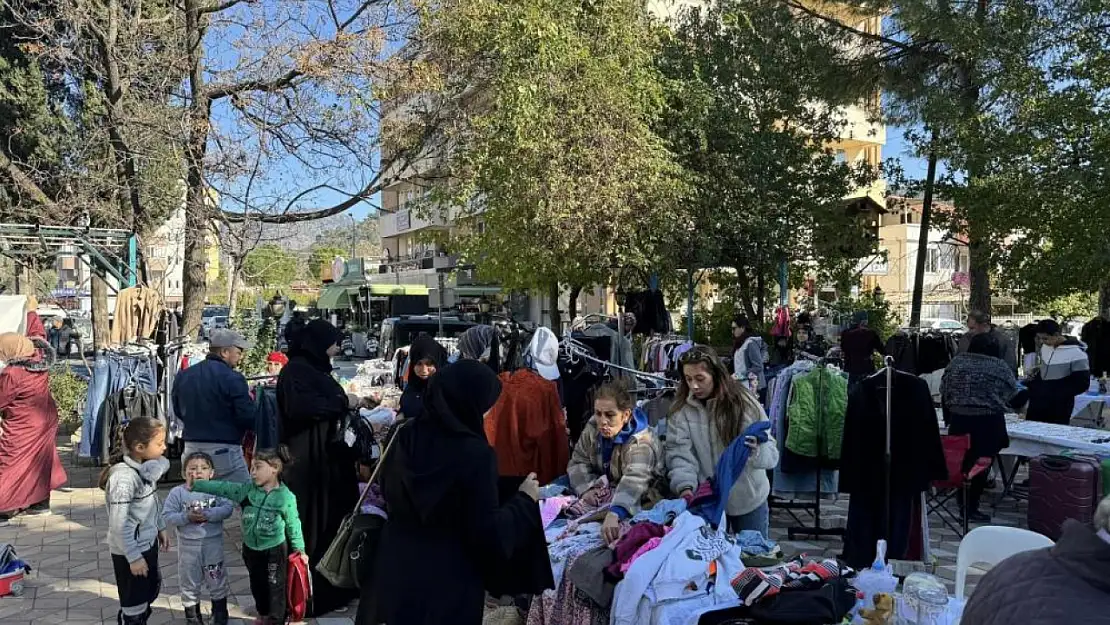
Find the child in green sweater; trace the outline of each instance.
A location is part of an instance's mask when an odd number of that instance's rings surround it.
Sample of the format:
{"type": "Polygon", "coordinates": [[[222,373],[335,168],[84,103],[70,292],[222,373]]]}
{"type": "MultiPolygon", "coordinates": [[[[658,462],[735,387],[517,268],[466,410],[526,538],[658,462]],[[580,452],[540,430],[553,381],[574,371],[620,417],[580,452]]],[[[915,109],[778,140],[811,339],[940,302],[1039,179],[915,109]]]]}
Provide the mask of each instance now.
{"type": "Polygon", "coordinates": [[[217,481],[200,480],[193,482],[192,491],[223,497],[241,505],[243,510],[241,523],[243,542],[243,557],[249,576],[251,590],[259,616],[255,623],[261,625],[284,624],[286,615],[286,582],[289,547],[308,564],[295,495],[281,481],[282,468],[292,460],[284,444],[277,449],[261,450],[254,455],[251,469],[252,483],[245,484],[217,481]]]}

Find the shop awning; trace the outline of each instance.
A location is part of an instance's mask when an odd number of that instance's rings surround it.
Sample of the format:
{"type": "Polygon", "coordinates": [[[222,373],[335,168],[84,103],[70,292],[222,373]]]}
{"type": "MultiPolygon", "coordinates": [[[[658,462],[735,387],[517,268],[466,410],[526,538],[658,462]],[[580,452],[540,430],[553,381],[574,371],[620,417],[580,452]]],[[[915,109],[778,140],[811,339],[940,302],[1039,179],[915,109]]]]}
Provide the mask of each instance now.
{"type": "Polygon", "coordinates": [[[369,295],[378,296],[402,295],[427,296],[429,292],[428,287],[423,285],[383,284],[371,284],[366,287],[369,291],[369,295]]]}
{"type": "Polygon", "coordinates": [[[351,297],[357,297],[359,292],[359,288],[349,286],[332,284],[326,287],[321,293],[318,299],[317,308],[324,310],[334,310],[347,309],[351,308],[351,297]]]}
{"type": "Polygon", "coordinates": [[[457,296],[468,297],[475,297],[500,294],[503,290],[497,286],[456,286],[455,291],[457,296]]]}

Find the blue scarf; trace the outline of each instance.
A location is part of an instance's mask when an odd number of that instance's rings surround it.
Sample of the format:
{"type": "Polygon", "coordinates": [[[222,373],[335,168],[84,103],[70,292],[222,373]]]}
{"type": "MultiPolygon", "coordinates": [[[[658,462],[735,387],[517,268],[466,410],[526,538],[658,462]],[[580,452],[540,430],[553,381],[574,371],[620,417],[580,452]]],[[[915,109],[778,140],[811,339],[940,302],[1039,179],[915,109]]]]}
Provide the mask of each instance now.
{"type": "Polygon", "coordinates": [[[712,482],[713,488],[713,497],[691,511],[701,516],[714,526],[719,523],[726,507],[731,489],[744,470],[751,451],[743,441],[749,436],[754,437],[761,445],[769,440],[770,421],[762,420],[751,425],[726,448],[718,460],[715,471],[715,478],[712,482]]]}

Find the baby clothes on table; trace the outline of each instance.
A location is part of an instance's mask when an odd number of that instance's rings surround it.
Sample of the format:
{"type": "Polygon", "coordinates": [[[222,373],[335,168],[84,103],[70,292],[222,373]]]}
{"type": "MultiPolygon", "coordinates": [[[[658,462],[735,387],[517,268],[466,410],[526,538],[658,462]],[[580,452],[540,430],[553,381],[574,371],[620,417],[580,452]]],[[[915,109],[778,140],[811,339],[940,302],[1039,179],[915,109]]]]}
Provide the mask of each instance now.
{"type": "Polygon", "coordinates": [[[559,538],[548,547],[555,587],[559,587],[569,562],[582,553],[605,545],[600,533],[601,525],[596,523],[585,525],[559,538]]]}
{"type": "Polygon", "coordinates": [[[851,569],[841,565],[835,560],[829,559],[807,563],[800,557],[770,569],[747,568],[731,581],[731,586],[747,607],[759,601],[784,591],[815,588],[821,587],[825,583],[840,576],[848,576],[855,572],[851,569]]]}
{"type": "Polygon", "coordinates": [[[543,526],[545,529],[569,506],[573,504],[576,500],[573,496],[555,496],[540,501],[538,505],[540,506],[540,514],[543,526]]]}
{"type": "Polygon", "coordinates": [[[615,555],[614,562],[608,567],[607,572],[614,578],[621,579],[631,563],[631,558],[645,542],[652,538],[661,538],[668,532],[665,527],[656,523],[644,522],[632,526],[626,534],[621,537],[613,547],[615,555]]]}
{"type": "Polygon", "coordinates": [[[678,515],[687,510],[687,503],[683,498],[670,500],[664,500],[657,503],[649,510],[644,510],[632,517],[631,522],[634,524],[645,522],[650,522],[662,525],[669,525],[678,515]]]}
{"type": "Polygon", "coordinates": [[[597,480],[579,497],[578,501],[566,508],[566,516],[573,519],[587,515],[610,503],[613,497],[613,491],[608,482],[607,478],[603,476],[597,480]]]}
{"type": "Polygon", "coordinates": [[[637,559],[649,551],[657,547],[662,542],[662,537],[653,537],[643,544],[629,559],[626,563],[620,564],[619,569],[622,574],[626,572],[637,559]]]}
{"type": "Polygon", "coordinates": [[[772,552],[777,545],[774,541],[765,538],[759,531],[753,530],[744,530],[735,536],[736,545],[739,545],[744,556],[749,556],[766,555],[772,552]]]}

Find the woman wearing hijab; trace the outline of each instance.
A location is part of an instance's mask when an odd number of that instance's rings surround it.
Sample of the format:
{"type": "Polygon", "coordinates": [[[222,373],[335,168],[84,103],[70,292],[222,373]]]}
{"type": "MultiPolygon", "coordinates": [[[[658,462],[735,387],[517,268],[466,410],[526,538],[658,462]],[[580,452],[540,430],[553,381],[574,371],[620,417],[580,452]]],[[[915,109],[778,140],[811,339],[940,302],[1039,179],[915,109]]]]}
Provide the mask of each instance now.
{"type": "Polygon", "coordinates": [[[475,360],[487,364],[495,374],[500,372],[500,348],[497,330],[491,326],[485,325],[480,325],[468,328],[460,338],[458,344],[460,360],[475,360]]]}
{"type": "MultiPolygon", "coordinates": [[[[380,540],[372,596],[379,603],[378,620],[393,625],[478,625],[482,622],[485,591],[493,579],[505,574],[494,562],[504,563],[528,544],[536,532],[543,533],[537,504],[539,486],[533,474],[501,504],[496,458],[484,436],[483,419],[499,396],[501,384],[486,365],[465,359],[449,366],[432,379],[426,392],[424,415],[400,427],[381,471],[382,489],[389,515],[380,540]]],[[[540,563],[550,575],[550,562],[540,563]]]]}
{"type": "Polygon", "coordinates": [[[281,371],[277,384],[277,399],[280,422],[280,441],[289,447],[294,462],[284,470],[283,481],[296,496],[305,544],[313,576],[314,594],[309,616],[321,615],[343,607],[353,598],[354,593],[332,586],[314,570],[336,534],[345,515],[351,512],[358,499],[357,477],[353,470],[355,459],[351,449],[342,442],[343,420],[357,401],[349,397],[332,375],[331,359],[339,350],[340,332],[324,320],[315,320],[307,324],[300,322],[287,327],[286,338],[290,345],[289,362],[281,371]]]}
{"type": "Polygon", "coordinates": [[[0,334],[0,359],[5,365],[0,372],[0,478],[0,524],[16,514],[44,514],[49,512],[50,491],[64,484],[67,478],[55,445],[59,419],[57,407],[50,393],[48,370],[29,339],[16,333],[0,334]]]}
{"type": "Polygon", "coordinates": [[[448,354],[445,349],[432,337],[426,334],[420,334],[415,339],[409,349],[409,366],[406,385],[399,403],[401,415],[407,419],[418,418],[423,412],[423,397],[429,381],[434,374],[446,364],[448,354]]]}

